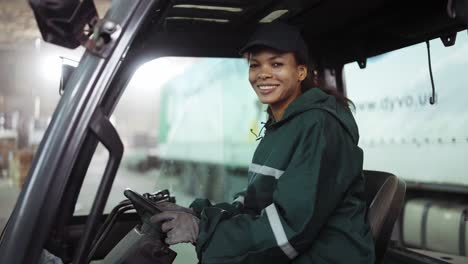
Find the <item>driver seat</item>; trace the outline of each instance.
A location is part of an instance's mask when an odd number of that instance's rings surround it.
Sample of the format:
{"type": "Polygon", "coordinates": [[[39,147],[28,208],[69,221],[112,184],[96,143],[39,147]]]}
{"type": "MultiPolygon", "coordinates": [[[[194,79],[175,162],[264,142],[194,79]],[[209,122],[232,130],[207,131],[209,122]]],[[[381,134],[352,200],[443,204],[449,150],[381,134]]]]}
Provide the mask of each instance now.
{"type": "Polygon", "coordinates": [[[393,229],[395,223],[403,208],[406,189],[406,185],[405,182],[394,175],[386,172],[364,170],[363,173],[366,183],[365,189],[366,201],[368,208],[368,217],[375,245],[375,251],[376,263],[381,263],[385,254],[393,229]]]}

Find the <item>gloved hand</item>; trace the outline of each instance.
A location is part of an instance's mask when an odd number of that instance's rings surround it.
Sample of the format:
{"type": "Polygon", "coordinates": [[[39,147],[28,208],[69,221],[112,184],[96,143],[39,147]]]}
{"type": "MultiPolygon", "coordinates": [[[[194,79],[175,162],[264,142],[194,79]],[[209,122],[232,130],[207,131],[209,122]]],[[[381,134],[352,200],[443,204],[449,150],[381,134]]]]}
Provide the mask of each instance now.
{"type": "Polygon", "coordinates": [[[189,213],[194,214],[194,211],[190,208],[183,207],[171,202],[159,202],[158,204],[157,202],[157,207],[162,211],[183,211],[189,213]]]}
{"type": "Polygon", "coordinates": [[[192,210],[188,208],[182,207],[172,203],[167,203],[163,206],[159,206],[163,212],[153,216],[150,222],[158,224],[162,223],[161,228],[164,233],[166,233],[167,237],[165,241],[168,245],[172,245],[185,242],[186,243],[194,243],[197,241],[199,232],[199,219],[194,214],[192,210]]]}

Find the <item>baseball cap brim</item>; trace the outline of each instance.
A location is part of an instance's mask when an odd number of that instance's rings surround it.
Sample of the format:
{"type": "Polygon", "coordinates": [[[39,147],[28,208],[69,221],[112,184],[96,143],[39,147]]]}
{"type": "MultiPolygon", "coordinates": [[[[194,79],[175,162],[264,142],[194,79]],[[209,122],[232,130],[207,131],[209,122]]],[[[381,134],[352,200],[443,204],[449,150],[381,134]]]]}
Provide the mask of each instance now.
{"type": "Polygon", "coordinates": [[[247,52],[254,47],[266,47],[274,49],[279,51],[283,51],[287,52],[287,47],[283,47],[280,43],[276,43],[271,41],[265,40],[256,40],[248,43],[239,51],[239,54],[242,55],[247,52]]]}

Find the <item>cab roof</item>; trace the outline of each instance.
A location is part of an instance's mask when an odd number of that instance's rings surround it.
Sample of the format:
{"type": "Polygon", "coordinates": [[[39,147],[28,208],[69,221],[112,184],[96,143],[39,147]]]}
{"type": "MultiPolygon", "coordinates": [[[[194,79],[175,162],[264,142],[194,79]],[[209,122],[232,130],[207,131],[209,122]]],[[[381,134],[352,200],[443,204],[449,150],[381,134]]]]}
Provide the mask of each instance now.
{"type": "Polygon", "coordinates": [[[336,65],[358,61],[390,51],[440,37],[449,42],[453,41],[455,33],[467,28],[468,20],[463,16],[462,4],[459,4],[457,10],[447,5],[453,2],[467,2],[463,0],[357,0],[353,1],[345,0],[175,0],[167,2],[165,8],[158,9],[152,21],[143,32],[142,41],[146,43],[145,47],[166,55],[187,56],[239,57],[238,50],[259,23],[275,20],[280,20],[298,26],[307,42],[313,56],[325,64],[336,65]],[[459,15],[455,18],[449,17],[455,10],[459,15]]]}

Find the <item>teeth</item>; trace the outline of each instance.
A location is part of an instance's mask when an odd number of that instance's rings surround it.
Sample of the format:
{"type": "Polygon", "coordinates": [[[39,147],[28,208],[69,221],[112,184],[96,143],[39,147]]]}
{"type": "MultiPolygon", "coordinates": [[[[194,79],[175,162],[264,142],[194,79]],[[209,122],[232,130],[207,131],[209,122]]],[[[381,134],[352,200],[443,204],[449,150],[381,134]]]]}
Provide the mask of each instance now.
{"type": "Polygon", "coordinates": [[[259,85],[258,88],[262,90],[266,90],[275,88],[277,86],[275,85],[259,85]]]}

